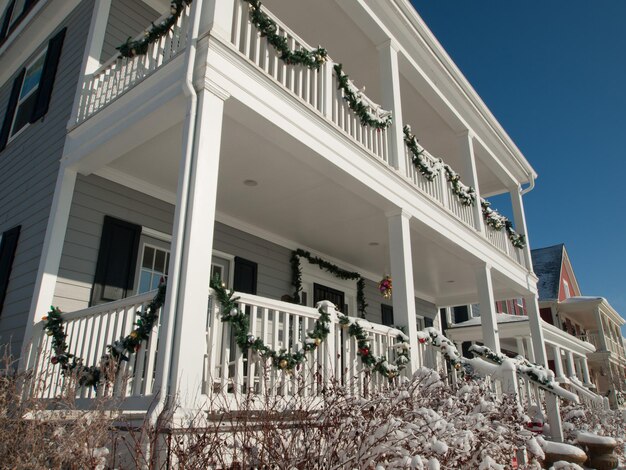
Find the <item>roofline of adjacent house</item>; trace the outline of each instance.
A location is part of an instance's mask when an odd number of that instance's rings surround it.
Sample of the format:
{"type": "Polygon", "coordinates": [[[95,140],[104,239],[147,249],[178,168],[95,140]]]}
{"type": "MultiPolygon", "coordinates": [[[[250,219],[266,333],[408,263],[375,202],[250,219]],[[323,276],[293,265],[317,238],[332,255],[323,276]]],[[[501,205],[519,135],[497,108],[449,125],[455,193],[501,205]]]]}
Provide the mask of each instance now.
{"type": "Polygon", "coordinates": [[[515,163],[525,170],[529,177],[528,182],[534,180],[538,175],[526,158],[483,101],[431,31],[412,5],[409,0],[393,0],[406,16],[419,35],[424,39],[431,50],[466,97],[473,105],[507,150],[515,163]]]}

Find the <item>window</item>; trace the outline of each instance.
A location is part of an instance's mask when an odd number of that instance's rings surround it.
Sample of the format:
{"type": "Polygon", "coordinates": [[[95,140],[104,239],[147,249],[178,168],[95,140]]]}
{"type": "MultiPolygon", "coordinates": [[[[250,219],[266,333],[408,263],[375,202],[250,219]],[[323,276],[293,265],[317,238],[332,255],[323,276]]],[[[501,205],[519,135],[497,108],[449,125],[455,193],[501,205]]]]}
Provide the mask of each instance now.
{"type": "Polygon", "coordinates": [[[381,316],[382,324],[387,326],[391,326],[394,325],[393,311],[393,307],[389,305],[383,304],[381,304],[381,316]]]}
{"type": "Polygon", "coordinates": [[[162,280],[166,280],[169,267],[170,251],[165,250],[147,243],[143,245],[141,265],[138,289],[137,294],[148,292],[157,288],[162,280]]]}
{"type": "Polygon", "coordinates": [[[37,91],[39,87],[44,65],[45,56],[45,52],[40,54],[34,62],[26,69],[17,104],[12,127],[10,134],[10,138],[14,136],[29,124],[37,99],[37,91]]]}
{"type": "Polygon", "coordinates": [[[36,0],[13,0],[8,2],[8,4],[0,21],[0,44],[4,41],[31,10],[34,5],[39,2],[36,0]]]}
{"type": "Polygon", "coordinates": [[[38,121],[47,113],[49,106],[66,29],[63,29],[49,41],[46,49],[38,55],[24,68],[18,74],[15,78],[0,131],[0,151],[4,149],[11,138],[16,136],[31,123],[38,121]]]}
{"type": "Polygon", "coordinates": [[[12,28],[22,16],[26,4],[26,0],[15,0],[10,16],[8,23],[8,30],[9,32],[12,28]]]}

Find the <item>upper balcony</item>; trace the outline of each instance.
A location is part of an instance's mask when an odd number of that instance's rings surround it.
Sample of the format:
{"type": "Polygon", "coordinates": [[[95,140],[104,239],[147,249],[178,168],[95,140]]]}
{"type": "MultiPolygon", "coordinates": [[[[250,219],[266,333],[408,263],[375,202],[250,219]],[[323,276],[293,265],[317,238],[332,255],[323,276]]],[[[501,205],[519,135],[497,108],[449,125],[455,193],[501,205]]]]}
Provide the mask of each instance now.
{"type": "MultiPolygon", "coordinates": [[[[424,82],[416,83],[416,66],[409,51],[400,56],[401,114],[394,115],[377,103],[383,101],[382,74],[367,72],[380,69],[377,47],[349,17],[347,12],[332,2],[323,1],[319,6],[327,14],[332,7],[336,17],[322,29],[334,32],[322,35],[328,42],[328,55],[315,68],[291,64],[284,60],[254,23],[251,14],[254,10],[249,0],[234,0],[230,38],[224,43],[230,55],[292,98],[314,118],[330,125],[334,131],[369,158],[377,161],[381,170],[393,176],[399,184],[408,184],[429,204],[479,237],[486,240],[517,265],[527,266],[521,241],[508,221],[484,204],[464,181],[474,181],[478,194],[492,195],[507,192],[525,181],[518,168],[505,168],[508,162],[495,158],[485,138],[476,135],[468,140],[467,131],[463,135],[461,121],[442,90],[424,82]],[[360,88],[336,66],[341,65],[362,83],[373,84],[372,92],[360,88]],[[394,140],[403,139],[400,158],[394,158],[394,140]],[[428,148],[442,158],[433,155],[410,136],[419,135],[428,148]],[[403,132],[393,127],[412,123],[412,130],[403,132]],[[341,31],[339,19],[345,19],[348,30],[341,31]]],[[[140,89],[142,83],[155,83],[161,77],[169,76],[168,84],[182,79],[182,54],[187,47],[191,5],[185,5],[165,34],[147,46],[146,54],[137,54],[132,50],[124,57],[117,53],[92,73],[86,74],[70,128],[70,136],[80,136],[83,125],[98,118],[103,111],[140,89]]],[[[317,50],[263,6],[261,12],[275,27],[274,33],[280,37],[291,51],[313,51],[317,50]]],[[[292,19],[309,36],[320,37],[320,32],[311,26],[317,21],[302,21],[311,7],[300,13],[295,11],[302,6],[269,1],[270,5],[292,19]]],[[[173,18],[170,11],[152,23],[158,26],[173,18]]],[[[111,47],[108,32],[103,50],[111,47]]],[[[110,16],[107,27],[109,31],[115,18],[110,16]]],[[[146,35],[141,31],[135,40],[141,41],[146,35]]],[[[171,115],[177,113],[171,106],[171,115]]]]}

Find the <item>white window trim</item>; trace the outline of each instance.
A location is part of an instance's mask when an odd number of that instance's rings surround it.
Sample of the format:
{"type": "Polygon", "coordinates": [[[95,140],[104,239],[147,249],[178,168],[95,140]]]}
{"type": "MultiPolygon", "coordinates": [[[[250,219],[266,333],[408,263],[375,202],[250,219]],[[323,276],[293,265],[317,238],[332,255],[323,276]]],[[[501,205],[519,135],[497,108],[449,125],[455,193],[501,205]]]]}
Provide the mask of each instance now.
{"type": "Polygon", "coordinates": [[[28,122],[19,130],[13,135],[13,130],[20,105],[40,88],[41,80],[43,77],[43,68],[45,65],[45,57],[48,47],[46,46],[43,51],[36,56],[25,68],[25,72],[20,88],[18,95],[18,101],[16,105],[13,113],[11,125],[7,142],[7,144],[15,139],[25,131],[32,123],[28,122]],[[44,62],[42,65],[42,74],[38,83],[25,97],[19,98],[21,94],[28,71],[28,69],[34,65],[43,55],[44,57],[44,62]]]}
{"type": "MultiPolygon", "coordinates": [[[[136,271],[136,284],[135,293],[138,294],[139,292],[141,277],[141,272],[143,268],[143,260],[146,246],[152,248],[156,250],[165,251],[171,259],[171,249],[164,249],[163,247],[157,246],[151,243],[147,242],[143,242],[140,247],[140,255],[137,260],[138,264],[136,271]]],[[[164,276],[167,276],[167,273],[164,273],[164,276]]]]}

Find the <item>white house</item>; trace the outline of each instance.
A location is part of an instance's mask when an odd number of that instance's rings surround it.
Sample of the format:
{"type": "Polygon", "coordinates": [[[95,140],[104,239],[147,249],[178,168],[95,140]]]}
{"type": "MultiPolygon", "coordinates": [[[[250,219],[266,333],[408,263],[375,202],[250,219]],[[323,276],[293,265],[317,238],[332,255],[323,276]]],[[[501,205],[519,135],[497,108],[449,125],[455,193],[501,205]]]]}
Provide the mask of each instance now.
{"type": "MultiPolygon", "coordinates": [[[[320,314],[314,307],[319,300],[330,300],[351,317],[365,316],[373,353],[391,358],[397,330],[383,324],[405,327],[411,344],[409,373],[427,360],[416,331],[435,324],[440,307],[479,303],[483,342],[497,352],[500,346],[495,300],[524,298],[536,362],[547,365],[547,359],[524,217],[523,194],[534,186],[535,172],[407,0],[291,1],[220,0],[166,1],[160,0],[4,1],[0,54],[0,110],[5,114],[0,144],[2,246],[0,251],[1,339],[25,348],[24,366],[43,368],[38,348],[49,350],[42,319],[51,304],[62,309],[70,352],[95,365],[109,343],[131,332],[137,309],[149,302],[160,279],[167,276],[167,295],[149,343],[131,364],[131,382],[121,393],[126,408],[145,410],[159,392],[177,391],[186,407],[218,389],[232,394],[244,387],[263,387],[262,374],[244,360],[217,316],[218,305],[208,285],[215,273],[241,295],[240,308],[249,315],[251,333],[273,348],[296,348],[320,314]],[[515,216],[512,224],[491,211],[480,199],[499,194],[509,194],[515,216]],[[376,285],[387,274],[394,280],[391,299],[381,296],[376,285]],[[115,48],[137,34],[137,42],[127,44],[123,58],[115,48]]],[[[342,335],[334,313],[329,339],[314,353],[325,370],[356,370],[357,347],[342,335]]]]}

